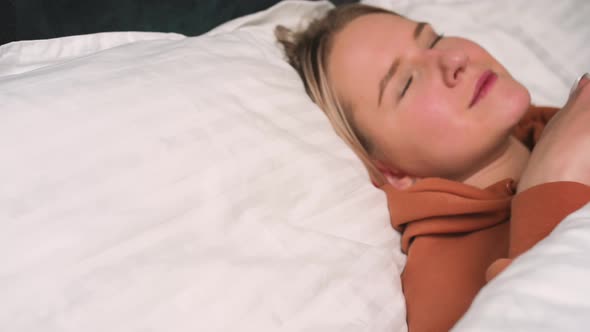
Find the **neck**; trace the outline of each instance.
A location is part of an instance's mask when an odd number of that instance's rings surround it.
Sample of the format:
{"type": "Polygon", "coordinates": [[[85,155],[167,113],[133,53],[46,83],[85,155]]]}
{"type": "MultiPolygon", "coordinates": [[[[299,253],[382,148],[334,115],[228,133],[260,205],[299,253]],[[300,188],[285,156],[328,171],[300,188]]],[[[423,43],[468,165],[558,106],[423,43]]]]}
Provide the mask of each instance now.
{"type": "Polygon", "coordinates": [[[528,161],[531,152],[519,141],[511,135],[505,146],[489,161],[484,166],[474,173],[465,178],[462,182],[480,188],[485,188],[499,181],[507,178],[511,178],[518,181],[528,161]]]}

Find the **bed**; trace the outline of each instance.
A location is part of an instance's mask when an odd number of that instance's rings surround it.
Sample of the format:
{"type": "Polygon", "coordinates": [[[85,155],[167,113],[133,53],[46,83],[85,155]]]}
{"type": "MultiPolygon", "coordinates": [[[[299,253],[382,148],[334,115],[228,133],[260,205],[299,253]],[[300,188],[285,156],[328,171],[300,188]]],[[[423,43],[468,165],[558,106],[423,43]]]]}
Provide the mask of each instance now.
{"type": "MultiPolygon", "coordinates": [[[[105,32],[38,40],[17,41],[0,46],[0,318],[1,331],[406,331],[404,300],[399,277],[406,260],[399,247],[399,236],[390,227],[385,195],[371,185],[360,162],[334,134],[323,115],[307,97],[296,73],[285,61],[272,35],[275,24],[298,28],[334,6],[326,1],[284,1],[262,11],[228,21],[196,37],[177,32],[105,32]]],[[[367,3],[389,8],[415,19],[430,21],[441,32],[472,38],[484,46],[530,89],[535,104],[562,106],[577,75],[590,69],[590,3],[583,0],[549,1],[372,0],[367,3]]],[[[482,291],[455,330],[584,331],[590,326],[590,204],[566,218],[549,237],[516,261],[482,291]]]]}

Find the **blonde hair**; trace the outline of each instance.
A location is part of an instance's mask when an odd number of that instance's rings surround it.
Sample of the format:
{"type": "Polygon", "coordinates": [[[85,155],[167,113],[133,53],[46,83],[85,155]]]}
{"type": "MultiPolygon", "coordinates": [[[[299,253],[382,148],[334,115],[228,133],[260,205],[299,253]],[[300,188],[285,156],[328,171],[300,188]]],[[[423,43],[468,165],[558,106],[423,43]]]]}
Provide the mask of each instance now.
{"type": "Polygon", "coordinates": [[[335,35],[354,19],[367,14],[384,13],[399,16],[395,13],[384,9],[361,4],[348,4],[332,8],[326,15],[311,22],[305,30],[294,32],[280,25],[275,28],[275,36],[282,45],[288,60],[302,78],[307,93],[314,103],[318,105],[328,118],[335,131],[355,153],[363,163],[367,170],[372,181],[377,185],[385,184],[385,178],[373,163],[370,157],[374,148],[368,138],[355,125],[352,112],[352,105],[343,100],[339,100],[331,86],[327,73],[327,60],[330,53],[335,35]]]}

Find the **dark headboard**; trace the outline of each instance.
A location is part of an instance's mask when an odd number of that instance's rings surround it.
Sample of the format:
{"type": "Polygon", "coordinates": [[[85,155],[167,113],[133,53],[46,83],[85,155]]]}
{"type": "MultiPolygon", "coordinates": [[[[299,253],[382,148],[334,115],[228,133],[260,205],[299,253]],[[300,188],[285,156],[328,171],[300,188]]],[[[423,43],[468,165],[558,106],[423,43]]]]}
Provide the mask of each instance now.
{"type": "MultiPolygon", "coordinates": [[[[228,20],[268,8],[280,0],[4,0],[0,0],[0,45],[14,40],[44,39],[72,35],[111,31],[147,31],[176,32],[191,36],[199,35],[228,20]]],[[[358,2],[354,0],[331,0],[336,4],[358,2]]]]}

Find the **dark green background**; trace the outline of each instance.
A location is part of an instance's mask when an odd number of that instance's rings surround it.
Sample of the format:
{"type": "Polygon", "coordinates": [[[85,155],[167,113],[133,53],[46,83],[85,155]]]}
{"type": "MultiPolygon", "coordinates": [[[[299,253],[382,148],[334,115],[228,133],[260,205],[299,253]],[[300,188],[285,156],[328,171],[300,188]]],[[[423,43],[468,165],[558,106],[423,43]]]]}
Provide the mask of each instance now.
{"type": "MultiPolygon", "coordinates": [[[[268,8],[279,1],[273,0],[137,0],[0,0],[0,45],[11,41],[52,38],[71,35],[110,31],[147,31],[176,32],[191,36],[201,34],[230,19],[268,8]]],[[[332,0],[334,4],[356,2],[355,0],[332,0]]]]}

